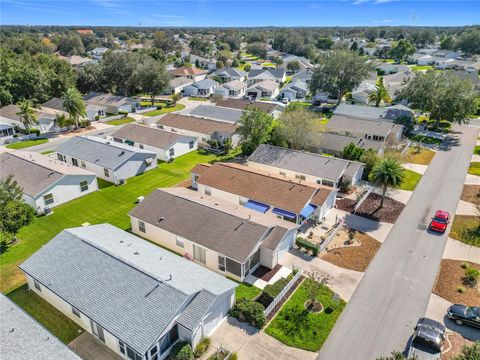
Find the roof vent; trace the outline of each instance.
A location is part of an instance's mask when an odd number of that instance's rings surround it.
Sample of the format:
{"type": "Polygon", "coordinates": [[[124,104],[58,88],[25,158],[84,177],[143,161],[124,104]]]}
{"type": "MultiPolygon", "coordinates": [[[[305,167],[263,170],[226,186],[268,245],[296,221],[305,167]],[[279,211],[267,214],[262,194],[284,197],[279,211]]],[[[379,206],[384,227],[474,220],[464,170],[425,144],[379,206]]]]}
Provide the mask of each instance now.
{"type": "Polygon", "coordinates": [[[15,331],[15,328],[12,328],[8,331],[11,333],[15,331]]]}
{"type": "Polygon", "coordinates": [[[125,153],[126,152],[122,150],[120,154],[118,155],[121,156],[125,154],[125,153]]]}
{"type": "Polygon", "coordinates": [[[162,217],[157,221],[160,222],[164,220],[164,217],[162,217]]]}
{"type": "Polygon", "coordinates": [[[139,255],[140,254],[137,250],[136,252],[135,250],[134,255],[139,255]]]}

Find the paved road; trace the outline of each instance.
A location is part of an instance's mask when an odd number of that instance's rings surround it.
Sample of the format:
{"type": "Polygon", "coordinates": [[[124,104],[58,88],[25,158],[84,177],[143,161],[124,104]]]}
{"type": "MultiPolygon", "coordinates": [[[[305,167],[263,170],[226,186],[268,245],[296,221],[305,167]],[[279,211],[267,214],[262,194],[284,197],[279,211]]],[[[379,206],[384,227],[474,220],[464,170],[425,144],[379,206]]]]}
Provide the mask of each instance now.
{"type": "Polygon", "coordinates": [[[454,214],[463,186],[468,166],[478,134],[478,129],[471,127],[454,127],[460,133],[456,135],[459,145],[451,148],[438,151],[404,210],[369,267],[353,296],[323,347],[317,359],[325,360],[371,360],[388,354],[393,350],[403,351],[418,318],[425,315],[435,278],[447,239],[446,235],[442,236],[430,234],[422,226],[427,224],[436,209],[444,209],[454,214]]]}

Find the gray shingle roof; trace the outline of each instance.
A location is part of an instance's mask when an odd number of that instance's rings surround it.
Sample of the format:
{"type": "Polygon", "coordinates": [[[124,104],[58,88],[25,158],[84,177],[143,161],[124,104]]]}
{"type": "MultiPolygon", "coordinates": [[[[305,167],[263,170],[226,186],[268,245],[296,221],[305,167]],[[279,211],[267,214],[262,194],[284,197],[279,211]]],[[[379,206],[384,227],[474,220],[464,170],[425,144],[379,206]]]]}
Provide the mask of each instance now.
{"type": "Polygon", "coordinates": [[[190,85],[199,89],[208,89],[212,87],[218,86],[219,84],[218,82],[212,79],[207,78],[202,80],[201,80],[190,85]]]}
{"type": "Polygon", "coordinates": [[[268,229],[266,226],[260,225],[246,219],[238,217],[175,195],[170,194],[159,189],[152,193],[128,214],[142,221],[189,240],[197,244],[217,252],[239,262],[245,261],[268,229]]]}
{"type": "Polygon", "coordinates": [[[275,146],[262,143],[248,159],[248,162],[254,162],[270,166],[306,174],[320,178],[335,181],[339,179],[350,164],[355,162],[347,160],[306,152],[290,149],[275,146]]]}
{"type": "Polygon", "coordinates": [[[339,134],[333,133],[325,133],[323,132],[315,134],[314,146],[327,150],[331,150],[341,152],[348,144],[353,143],[358,146],[364,149],[369,149],[380,150],[383,146],[383,142],[379,141],[368,140],[361,137],[357,137],[339,134]]]}
{"type": "Polygon", "coordinates": [[[410,109],[404,106],[398,105],[387,107],[377,107],[362,105],[356,105],[343,103],[338,105],[334,111],[334,115],[340,115],[360,118],[368,120],[376,120],[380,118],[385,119],[394,120],[398,117],[410,114],[413,112],[410,109]]]}
{"type": "Polygon", "coordinates": [[[54,97],[42,104],[41,106],[61,111],[66,111],[64,106],[63,104],[64,100],[60,98],[54,97]]]}
{"type": "Polygon", "coordinates": [[[5,296],[0,293],[0,346],[2,359],[6,360],[21,359],[31,359],[33,354],[35,358],[53,360],[82,360],[64,344],[41,325],[32,318],[19,307],[5,296]]]}
{"type": "Polygon", "coordinates": [[[216,71],[214,74],[217,75],[225,74],[231,77],[234,76],[238,77],[242,77],[247,76],[247,73],[245,71],[231,67],[225,67],[221,69],[216,71]]]}
{"type": "Polygon", "coordinates": [[[215,296],[207,291],[201,290],[186,307],[183,311],[181,315],[177,318],[177,322],[188,329],[193,330],[196,328],[206,313],[210,308],[215,300],[215,296]]]}
{"type": "Polygon", "coordinates": [[[239,121],[243,112],[240,110],[208,105],[200,105],[190,111],[189,115],[216,120],[224,121],[228,122],[235,123],[239,121]]]}
{"type": "Polygon", "coordinates": [[[84,160],[102,167],[115,170],[134,156],[134,155],[139,154],[146,158],[155,158],[155,153],[139,149],[113,142],[110,142],[100,138],[90,137],[81,137],[77,136],[58,146],[56,151],[76,158],[84,160]]]}
{"type": "Polygon", "coordinates": [[[339,115],[334,115],[327,124],[327,129],[330,131],[336,131],[355,132],[386,137],[391,131],[395,124],[390,121],[378,119],[376,121],[339,115]]]}
{"type": "MultiPolygon", "coordinates": [[[[171,321],[183,310],[190,295],[203,290],[213,293],[222,293],[235,287],[235,283],[202,267],[108,224],[103,224],[65,230],[45,245],[20,266],[21,269],[118,338],[126,343],[143,355],[171,321]]],[[[201,318],[202,314],[189,310],[192,317],[201,318]]]]}
{"type": "Polygon", "coordinates": [[[269,72],[275,78],[278,80],[281,80],[285,74],[285,69],[253,69],[249,71],[248,76],[250,78],[255,77],[262,73],[267,72],[269,72]]]}

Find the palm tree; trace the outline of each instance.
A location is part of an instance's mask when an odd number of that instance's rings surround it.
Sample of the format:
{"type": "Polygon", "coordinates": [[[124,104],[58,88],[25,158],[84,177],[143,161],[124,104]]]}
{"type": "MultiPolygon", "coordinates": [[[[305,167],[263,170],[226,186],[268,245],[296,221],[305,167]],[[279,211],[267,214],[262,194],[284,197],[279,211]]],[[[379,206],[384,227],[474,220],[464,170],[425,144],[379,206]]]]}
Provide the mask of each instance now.
{"type": "Polygon", "coordinates": [[[20,118],[23,125],[28,133],[30,132],[30,127],[36,123],[37,123],[37,118],[34,109],[33,109],[31,101],[26,100],[22,100],[17,103],[17,107],[19,108],[19,112],[16,113],[20,118]]]}
{"type": "Polygon", "coordinates": [[[76,88],[72,87],[72,88],[67,89],[63,96],[63,105],[66,111],[74,122],[76,127],[78,128],[80,118],[86,117],[86,107],[84,102],[80,93],[76,88]]]}
{"type": "Polygon", "coordinates": [[[376,85],[375,91],[370,94],[369,93],[368,100],[370,102],[375,102],[375,106],[378,107],[382,101],[385,103],[390,103],[392,100],[388,92],[383,83],[383,77],[380,77],[376,85]]]}
{"type": "Polygon", "coordinates": [[[173,101],[173,106],[176,106],[177,103],[181,98],[182,97],[181,94],[177,93],[175,93],[171,95],[172,103],[173,101]]]}
{"type": "Polygon", "coordinates": [[[400,187],[404,179],[404,170],[400,163],[397,159],[391,158],[384,158],[377,163],[372,169],[369,175],[369,180],[377,185],[382,187],[382,199],[380,205],[380,209],[383,205],[387,188],[395,189],[400,187]]]}

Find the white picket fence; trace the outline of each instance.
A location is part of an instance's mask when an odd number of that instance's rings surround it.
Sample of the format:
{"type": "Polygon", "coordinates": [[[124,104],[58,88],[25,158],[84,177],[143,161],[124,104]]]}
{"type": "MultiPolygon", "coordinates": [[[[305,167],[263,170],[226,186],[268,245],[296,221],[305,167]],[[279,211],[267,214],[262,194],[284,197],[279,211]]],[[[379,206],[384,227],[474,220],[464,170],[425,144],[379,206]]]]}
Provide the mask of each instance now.
{"type": "Polygon", "coordinates": [[[152,107],[144,108],[136,111],[137,114],[140,114],[151,111],[155,110],[158,108],[155,106],[152,107]]]}
{"type": "Polygon", "coordinates": [[[286,294],[300,277],[303,273],[303,269],[301,267],[295,275],[284,288],[275,298],[272,302],[264,311],[265,317],[267,317],[279,302],[283,299],[286,294]]]}
{"type": "Polygon", "coordinates": [[[368,186],[367,190],[360,200],[357,203],[354,208],[353,213],[355,214],[358,209],[372,192],[373,190],[373,188],[369,186],[368,186]]]}

